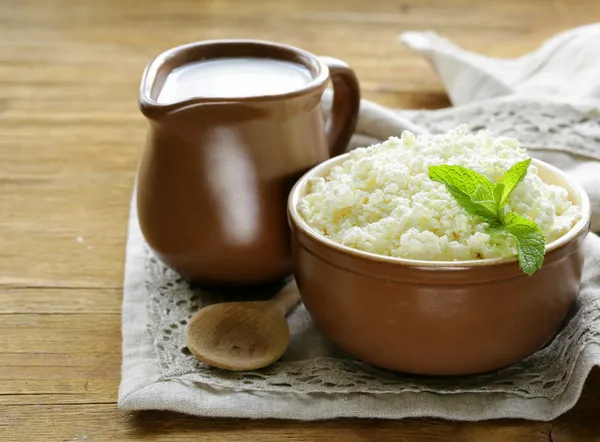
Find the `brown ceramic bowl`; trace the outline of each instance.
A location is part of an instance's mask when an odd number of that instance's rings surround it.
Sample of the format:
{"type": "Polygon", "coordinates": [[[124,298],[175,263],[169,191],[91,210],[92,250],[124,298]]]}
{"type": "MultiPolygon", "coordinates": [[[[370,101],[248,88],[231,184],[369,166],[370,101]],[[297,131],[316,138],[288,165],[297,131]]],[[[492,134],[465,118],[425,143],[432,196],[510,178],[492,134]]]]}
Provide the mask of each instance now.
{"type": "Polygon", "coordinates": [[[544,265],[533,276],[527,276],[520,270],[516,259],[490,259],[475,261],[424,261],[387,257],[353,249],[331,241],[309,227],[296,210],[297,202],[306,192],[308,180],[313,177],[326,175],[331,168],[347,159],[347,154],[316,166],[299,180],[290,194],[288,205],[296,279],[304,303],[321,330],[340,347],[358,359],[390,370],[429,375],[460,375],[490,371],[515,363],[541,348],[557,332],[573,303],[580,285],[583,262],[582,243],[589,230],[590,204],[586,193],[558,169],[540,161],[533,161],[544,181],[566,187],[572,201],[580,206],[584,216],[566,235],[547,245],[544,265]]]}

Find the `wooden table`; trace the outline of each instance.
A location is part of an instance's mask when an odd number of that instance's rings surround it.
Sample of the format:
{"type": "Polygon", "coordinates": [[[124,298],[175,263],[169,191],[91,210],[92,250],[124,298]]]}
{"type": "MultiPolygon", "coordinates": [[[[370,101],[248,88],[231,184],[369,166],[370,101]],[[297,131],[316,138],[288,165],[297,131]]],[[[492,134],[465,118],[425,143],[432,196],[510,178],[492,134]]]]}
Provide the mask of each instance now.
{"type": "Polygon", "coordinates": [[[464,0],[460,1],[310,0],[297,1],[91,0],[1,0],[0,5],[0,441],[214,440],[267,441],[295,440],[384,441],[585,441],[600,440],[600,370],[592,373],[577,408],[553,422],[498,421],[475,423],[452,423],[430,420],[409,420],[400,422],[343,420],[313,423],[213,420],[159,412],[123,413],[115,407],[120,374],[120,317],[127,213],[137,161],[147,125],[137,108],[137,87],[145,64],[158,52],[185,42],[209,38],[250,37],[280,41],[346,60],[356,69],[365,97],[393,107],[434,108],[450,105],[441,84],[429,65],[394,40],[402,30],[431,28],[473,50],[496,56],[516,56],[537,47],[544,39],[563,29],[600,19],[600,1],[464,0]]]}

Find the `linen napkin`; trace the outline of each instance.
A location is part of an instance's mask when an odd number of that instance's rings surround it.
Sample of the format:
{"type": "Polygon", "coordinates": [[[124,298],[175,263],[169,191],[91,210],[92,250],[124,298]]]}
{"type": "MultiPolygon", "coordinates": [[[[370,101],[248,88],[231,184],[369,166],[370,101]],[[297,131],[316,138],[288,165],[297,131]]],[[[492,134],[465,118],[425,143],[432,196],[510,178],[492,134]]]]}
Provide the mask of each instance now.
{"type": "MultiPolygon", "coordinates": [[[[290,347],[281,361],[266,369],[244,373],[231,373],[206,367],[190,355],[185,345],[185,323],[197,309],[220,300],[212,294],[191,288],[153,256],[141,235],[133,203],[128,236],[123,312],[123,361],[118,405],[125,410],[162,409],[204,416],[301,419],[306,420],[346,417],[382,418],[393,419],[428,416],[448,419],[477,420],[509,417],[548,420],[565,412],[575,404],[591,367],[600,364],[600,238],[591,233],[585,244],[586,260],[582,285],[573,314],[563,329],[546,347],[520,363],[491,374],[452,379],[414,377],[380,370],[347,357],[337,350],[315,327],[302,304],[288,316],[292,339],[290,347]]],[[[406,33],[403,40],[430,58],[443,78],[457,107],[438,111],[393,111],[363,100],[357,130],[349,147],[363,146],[384,140],[408,128],[416,132],[441,132],[462,123],[475,130],[487,127],[505,135],[520,138],[534,156],[564,169],[584,185],[593,202],[593,230],[600,231],[600,110],[593,101],[567,90],[550,98],[538,92],[545,88],[560,86],[560,81],[549,82],[543,71],[557,80],[554,58],[566,54],[592,50],[597,35],[585,27],[571,31],[577,38],[556,37],[537,52],[523,58],[543,61],[535,75],[514,75],[500,87],[494,72],[501,76],[502,68],[487,70],[476,91],[469,95],[464,85],[481,73],[483,60],[502,65],[507,60],[494,60],[468,53],[431,33],[406,33]],[[524,86],[537,77],[542,87],[524,86]],[[551,51],[547,49],[554,40],[564,42],[551,51]]],[[[325,94],[323,106],[326,110],[331,97],[325,94]]],[[[596,57],[592,68],[600,67],[600,58],[596,57]]],[[[561,75],[579,74],[564,69],[561,75]]],[[[576,91],[586,91],[582,83],[576,91]]]]}
{"type": "Polygon", "coordinates": [[[509,95],[596,99],[600,99],[600,27],[600,23],[595,23],[563,32],[551,38],[536,51],[514,59],[502,59],[492,58],[465,50],[433,32],[404,32],[399,39],[409,47],[430,61],[441,78],[452,102],[456,106],[476,101],[509,95]]]}

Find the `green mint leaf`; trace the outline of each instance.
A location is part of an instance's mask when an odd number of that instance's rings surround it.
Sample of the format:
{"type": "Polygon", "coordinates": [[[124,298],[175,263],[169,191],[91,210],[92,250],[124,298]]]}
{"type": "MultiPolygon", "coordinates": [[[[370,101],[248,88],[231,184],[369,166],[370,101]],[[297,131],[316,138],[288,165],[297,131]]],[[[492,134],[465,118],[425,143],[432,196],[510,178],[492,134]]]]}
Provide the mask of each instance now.
{"type": "Polygon", "coordinates": [[[511,193],[526,176],[531,159],[527,159],[512,166],[500,181],[494,183],[484,176],[476,172],[461,166],[451,165],[430,166],[428,170],[430,179],[443,184],[459,205],[471,215],[482,217],[488,224],[486,231],[489,235],[504,236],[509,235],[515,239],[517,245],[519,264],[522,271],[528,275],[532,275],[542,266],[544,259],[546,240],[544,233],[536,223],[513,212],[504,213],[504,208],[511,193]]]}
{"type": "Polygon", "coordinates": [[[436,166],[428,166],[429,176],[432,180],[445,184],[448,184],[456,187],[465,193],[470,195],[475,193],[479,187],[483,187],[482,192],[486,195],[486,199],[493,200],[493,195],[494,183],[490,181],[487,177],[472,170],[456,165],[440,165],[436,166]]]}
{"type": "Polygon", "coordinates": [[[440,165],[438,166],[429,166],[428,171],[429,177],[434,181],[444,184],[449,192],[462,207],[470,214],[476,216],[481,216],[489,222],[496,220],[497,216],[493,190],[494,190],[494,184],[484,176],[476,172],[460,166],[452,165],[440,165]]]}
{"type": "Polygon", "coordinates": [[[496,216],[497,212],[493,194],[490,193],[488,188],[486,188],[483,186],[479,186],[471,196],[473,200],[485,208],[487,211],[496,216]]]}
{"type": "Polygon", "coordinates": [[[508,235],[508,233],[503,225],[499,223],[494,223],[496,224],[490,224],[485,230],[486,233],[492,236],[504,236],[508,235]]]}
{"type": "Polygon", "coordinates": [[[496,216],[494,212],[491,211],[483,205],[473,200],[472,196],[467,194],[463,192],[459,189],[453,186],[446,184],[446,187],[448,191],[454,198],[461,207],[468,213],[473,216],[479,216],[483,218],[488,222],[492,222],[496,220],[496,216]]]}
{"type": "Polygon", "coordinates": [[[503,223],[504,217],[504,205],[501,205],[501,201],[504,193],[505,187],[504,183],[500,182],[497,182],[494,191],[494,197],[497,215],[500,222],[503,223]]]}
{"type": "Polygon", "coordinates": [[[494,196],[495,202],[499,212],[502,207],[501,202],[504,193],[505,187],[504,183],[502,182],[497,182],[494,189],[494,196]]]}
{"type": "Polygon", "coordinates": [[[528,169],[531,162],[531,158],[528,159],[515,164],[508,170],[500,181],[496,185],[496,189],[493,190],[496,197],[499,191],[495,190],[501,185],[503,186],[501,196],[497,202],[497,206],[499,210],[505,205],[510,195],[519,183],[524,179],[527,174],[528,169]]]}
{"type": "Polygon", "coordinates": [[[544,259],[546,240],[543,232],[536,223],[513,212],[509,212],[505,215],[504,222],[504,229],[516,239],[520,266],[524,273],[531,275],[537,271],[542,266],[544,259]]]}

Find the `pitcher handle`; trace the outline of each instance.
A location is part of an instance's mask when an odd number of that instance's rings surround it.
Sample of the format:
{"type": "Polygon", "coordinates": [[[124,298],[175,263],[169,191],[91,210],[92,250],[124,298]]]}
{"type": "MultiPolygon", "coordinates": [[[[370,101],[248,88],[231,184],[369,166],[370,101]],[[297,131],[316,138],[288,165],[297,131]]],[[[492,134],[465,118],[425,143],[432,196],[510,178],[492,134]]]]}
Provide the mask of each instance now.
{"type": "Polygon", "coordinates": [[[329,70],[333,86],[333,102],[330,116],[325,127],[329,148],[330,158],[344,153],[356,126],[360,103],[360,90],[357,78],[354,72],[347,64],[340,60],[329,57],[320,57],[327,66],[329,70]]]}

